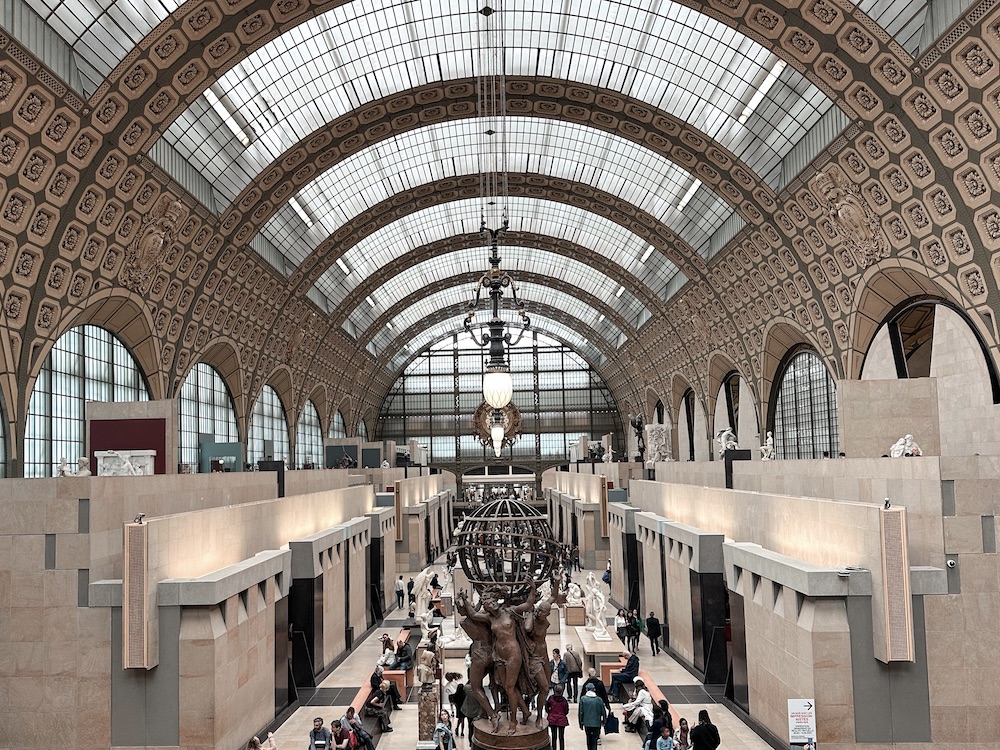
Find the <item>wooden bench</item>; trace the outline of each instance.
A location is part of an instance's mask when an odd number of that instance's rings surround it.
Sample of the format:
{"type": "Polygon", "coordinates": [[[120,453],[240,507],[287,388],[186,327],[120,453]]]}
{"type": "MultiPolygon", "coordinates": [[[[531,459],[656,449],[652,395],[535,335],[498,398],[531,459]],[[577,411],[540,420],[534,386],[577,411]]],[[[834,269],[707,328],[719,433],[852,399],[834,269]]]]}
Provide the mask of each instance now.
{"type": "Polygon", "coordinates": [[[384,669],[382,675],[383,679],[387,680],[395,684],[398,691],[404,702],[407,696],[407,688],[412,685],[412,681],[413,669],[405,670],[392,670],[384,669]]]}
{"type": "MultiPolygon", "coordinates": [[[[646,670],[640,669],[639,674],[645,684],[654,705],[658,705],[661,700],[666,700],[665,696],[651,676],[646,670]]],[[[670,712],[673,726],[675,730],[679,727],[679,714],[671,703],[670,706],[670,712]]],[[[640,720],[637,726],[637,733],[641,733],[644,736],[648,733],[649,729],[644,720],[640,720]]]]}
{"type": "Polygon", "coordinates": [[[622,670],[627,662],[627,658],[620,656],[618,662],[612,661],[602,662],[600,665],[600,677],[605,686],[610,688],[611,679],[611,675],[622,670]]]}

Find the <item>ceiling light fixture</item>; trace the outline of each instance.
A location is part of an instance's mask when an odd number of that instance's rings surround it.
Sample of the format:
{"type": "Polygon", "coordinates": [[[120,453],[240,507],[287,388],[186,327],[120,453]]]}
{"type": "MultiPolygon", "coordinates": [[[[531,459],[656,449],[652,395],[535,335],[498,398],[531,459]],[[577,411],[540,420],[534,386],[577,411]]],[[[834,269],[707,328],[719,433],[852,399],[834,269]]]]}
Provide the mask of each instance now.
{"type": "Polygon", "coordinates": [[[233,114],[211,87],[205,90],[204,95],[211,107],[217,113],[224,123],[245,148],[249,146],[251,139],[244,129],[239,125],[233,114]]]}
{"type": "Polygon", "coordinates": [[[699,179],[695,179],[681,200],[678,204],[677,209],[679,211],[683,211],[687,204],[688,204],[702,184],[699,179]]]}
{"type": "MultiPolygon", "coordinates": [[[[509,227],[507,207],[508,195],[508,168],[504,55],[504,14],[501,9],[487,4],[479,11],[480,17],[477,75],[479,124],[478,157],[481,209],[481,232],[490,244],[489,269],[477,282],[464,324],[473,341],[482,348],[488,347],[489,355],[483,378],[484,405],[492,409],[488,434],[498,458],[504,442],[503,410],[510,405],[513,394],[513,383],[507,355],[509,347],[518,343],[531,324],[523,301],[519,300],[513,278],[500,268],[499,242],[509,227]],[[507,328],[507,324],[500,316],[505,288],[509,288],[514,309],[520,318],[521,326],[515,337],[507,328]],[[490,299],[490,319],[476,332],[472,323],[485,288],[490,299]]],[[[497,7],[500,0],[492,0],[497,7]]]]}
{"type": "Polygon", "coordinates": [[[640,263],[645,263],[649,258],[654,250],[653,246],[651,244],[640,258],[640,263]]]}
{"type": "Polygon", "coordinates": [[[776,82],[787,65],[786,61],[778,59],[762,83],[754,93],[738,119],[739,124],[745,124],[756,110],[765,97],[776,82]]]}

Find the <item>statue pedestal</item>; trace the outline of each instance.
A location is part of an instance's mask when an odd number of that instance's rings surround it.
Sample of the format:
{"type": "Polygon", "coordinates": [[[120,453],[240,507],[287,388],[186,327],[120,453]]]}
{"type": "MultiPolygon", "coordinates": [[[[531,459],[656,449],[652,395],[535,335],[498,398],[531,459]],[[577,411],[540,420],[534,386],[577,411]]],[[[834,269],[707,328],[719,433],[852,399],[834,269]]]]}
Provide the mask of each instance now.
{"type": "Polygon", "coordinates": [[[584,606],[565,605],[566,626],[582,626],[586,624],[586,611],[584,606]]]}
{"type": "Polygon", "coordinates": [[[527,725],[517,723],[510,733],[506,720],[502,719],[498,730],[494,732],[490,720],[486,718],[476,720],[472,747],[482,750],[545,750],[550,748],[550,737],[547,721],[542,721],[540,727],[536,727],[533,716],[527,725]]]}
{"type": "Polygon", "coordinates": [[[432,740],[438,717],[438,702],[435,690],[425,690],[421,688],[418,694],[418,739],[421,741],[428,741],[432,740]]]}

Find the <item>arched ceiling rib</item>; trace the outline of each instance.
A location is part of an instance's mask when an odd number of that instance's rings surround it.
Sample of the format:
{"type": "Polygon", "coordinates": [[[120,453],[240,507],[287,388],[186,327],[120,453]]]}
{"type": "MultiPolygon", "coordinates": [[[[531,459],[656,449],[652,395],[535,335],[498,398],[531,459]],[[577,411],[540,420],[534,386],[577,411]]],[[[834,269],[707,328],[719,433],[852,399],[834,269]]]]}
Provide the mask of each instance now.
{"type": "MultiPolygon", "coordinates": [[[[588,308],[578,300],[564,293],[548,290],[548,295],[533,294],[535,300],[527,312],[537,312],[550,319],[556,319],[557,313],[576,322],[576,329],[590,342],[606,351],[614,351],[622,331],[607,319],[600,321],[600,309],[588,308]]],[[[409,306],[398,310],[393,318],[380,328],[373,328],[365,333],[378,351],[382,351],[387,344],[402,331],[420,330],[421,321],[441,309],[458,310],[465,314],[469,297],[467,287],[452,287],[422,295],[410,300],[409,306]]],[[[513,325],[512,332],[519,326],[517,315],[509,301],[501,309],[501,317],[513,325]]],[[[481,308],[473,323],[478,328],[484,326],[491,316],[491,311],[481,308]]],[[[526,292],[538,292],[545,287],[526,285],[526,292]]]]}
{"type": "MultiPolygon", "coordinates": [[[[755,224],[774,210],[777,198],[773,190],[732,154],[702,132],[666,113],[607,89],[583,86],[556,79],[512,78],[507,81],[507,107],[509,115],[581,123],[652,152],[690,172],[725,199],[749,221],[755,224]]],[[[290,148],[237,197],[221,219],[237,243],[246,244],[272,216],[309,182],[359,152],[374,146],[385,149],[385,143],[424,127],[441,126],[470,117],[476,112],[477,97],[475,81],[465,80],[421,86],[378,101],[325,124],[290,148]]]]}
{"type": "MultiPolygon", "coordinates": [[[[388,368],[392,378],[396,378],[408,361],[432,344],[453,333],[464,334],[465,305],[461,303],[451,307],[438,309],[420,320],[413,330],[395,331],[395,336],[383,342],[377,354],[379,361],[388,368]]],[[[600,367],[607,358],[613,356],[614,350],[601,338],[592,340],[588,338],[589,330],[571,315],[545,305],[538,305],[532,317],[532,328],[559,340],[569,346],[594,367],[600,367]]]]}
{"type": "MultiPolygon", "coordinates": [[[[630,337],[635,332],[642,308],[638,309],[628,318],[613,305],[626,296],[624,291],[619,299],[615,291],[620,288],[612,279],[604,278],[605,289],[611,288],[607,299],[589,294],[587,281],[573,274],[563,277],[543,272],[534,272],[503,262],[502,269],[511,271],[518,291],[518,297],[526,303],[529,316],[535,301],[546,301],[569,310],[578,308],[581,315],[605,318],[617,328],[608,341],[615,344],[619,333],[626,332],[630,337]]],[[[458,287],[465,295],[465,300],[470,301],[484,269],[468,268],[459,273],[453,273],[455,265],[445,259],[446,265],[435,268],[436,274],[407,274],[382,286],[374,296],[370,295],[348,319],[357,332],[358,340],[365,342],[371,332],[377,331],[390,322],[395,324],[399,313],[414,304],[423,295],[458,287]]],[[[477,321],[483,322],[488,300],[484,289],[477,321]]],[[[515,248],[503,247],[500,252],[504,261],[512,257],[515,248]]],[[[481,266],[485,266],[483,249],[471,252],[481,266]]],[[[594,273],[581,264],[576,263],[573,268],[594,273]]],[[[512,295],[507,288],[503,299],[510,300],[512,295]]],[[[526,250],[532,254],[530,261],[541,252],[526,250]]]]}
{"type": "MultiPolygon", "coordinates": [[[[652,217],[610,194],[581,185],[540,175],[511,174],[508,207],[512,230],[547,234],[591,247],[637,275],[660,295],[680,267],[688,277],[699,277],[706,268],[705,261],[652,217]],[[661,252],[648,253],[650,246],[661,252]]],[[[332,306],[337,306],[351,289],[392,259],[426,243],[457,234],[467,234],[480,230],[479,179],[475,177],[442,180],[399,194],[345,225],[300,265],[300,270],[291,277],[290,288],[303,292],[322,277],[325,281],[316,288],[330,300],[332,306]],[[325,275],[335,264],[339,271],[325,275]]]]}
{"type": "MultiPolygon", "coordinates": [[[[718,20],[668,0],[652,7],[639,0],[623,0],[613,5],[593,0],[567,6],[560,0],[537,0],[524,7],[504,6],[506,72],[513,76],[556,76],[584,84],[610,88],[686,120],[744,160],[752,170],[767,177],[832,103],[822,91],[756,41],[718,20]]],[[[447,2],[399,3],[394,0],[357,0],[310,19],[261,46],[222,75],[210,95],[222,103],[200,98],[169,126],[165,138],[230,199],[294,144],[331,119],[366,106],[375,99],[430,82],[473,77],[481,16],[473,3],[459,9],[447,2]]]]}
{"type": "MultiPolygon", "coordinates": [[[[638,143],[584,124],[532,117],[508,117],[506,121],[506,156],[510,171],[541,174],[579,182],[617,195],[667,225],[681,239],[706,258],[711,236],[734,211],[732,203],[700,181],[694,173],[638,143]]],[[[473,117],[429,126],[397,135],[350,155],[308,183],[266,223],[262,231],[273,245],[296,264],[344,223],[395,194],[442,178],[479,174],[483,121],[473,117]]]]}
{"type": "MultiPolygon", "coordinates": [[[[550,255],[557,256],[570,272],[570,278],[588,272],[613,281],[626,289],[617,301],[616,309],[623,310],[633,302],[651,311],[659,307],[661,300],[634,275],[597,252],[578,244],[537,233],[510,231],[505,236],[506,245],[501,252],[505,268],[531,268],[546,264],[550,255]],[[515,248],[523,248],[531,252],[531,266],[519,266],[515,248]]],[[[409,278],[411,274],[418,279],[431,279],[456,263],[447,256],[458,253],[464,258],[470,249],[475,249],[475,256],[485,271],[485,254],[482,234],[476,232],[446,238],[429,243],[398,257],[381,267],[379,274],[366,279],[345,296],[333,316],[338,323],[366,304],[366,297],[372,296],[378,307],[384,309],[385,299],[392,299],[394,294],[388,293],[396,277],[409,278]]]]}

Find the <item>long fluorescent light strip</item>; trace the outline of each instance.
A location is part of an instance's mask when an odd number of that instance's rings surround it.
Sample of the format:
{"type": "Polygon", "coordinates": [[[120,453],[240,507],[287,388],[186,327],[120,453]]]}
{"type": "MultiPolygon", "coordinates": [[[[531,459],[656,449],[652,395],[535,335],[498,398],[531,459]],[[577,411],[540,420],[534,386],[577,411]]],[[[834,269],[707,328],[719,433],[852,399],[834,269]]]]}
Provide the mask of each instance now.
{"type": "Polygon", "coordinates": [[[644,264],[648,260],[654,249],[652,245],[650,245],[641,257],[640,262],[644,264]]]}
{"type": "Polygon", "coordinates": [[[345,275],[349,275],[351,272],[345,261],[341,258],[337,258],[336,262],[345,275]]]}
{"type": "Polygon", "coordinates": [[[784,60],[778,60],[770,71],[760,87],[751,98],[743,112],[738,119],[739,124],[745,124],[755,111],[783,71],[787,64],[784,60]]]}
{"type": "Polygon", "coordinates": [[[235,120],[232,114],[217,96],[211,88],[207,88],[204,93],[207,100],[226,125],[241,143],[244,147],[248,147],[250,143],[250,138],[235,120]]]}
{"type": "Polygon", "coordinates": [[[620,286],[618,290],[615,295],[616,298],[620,298],[624,292],[625,290],[624,286],[620,286]]]}
{"type": "Polygon", "coordinates": [[[681,200],[678,204],[677,209],[678,211],[682,211],[693,197],[702,184],[699,179],[696,178],[681,200]]]}
{"type": "Polygon", "coordinates": [[[310,229],[313,225],[313,221],[295,197],[289,199],[293,208],[299,216],[306,224],[310,229]]]}

